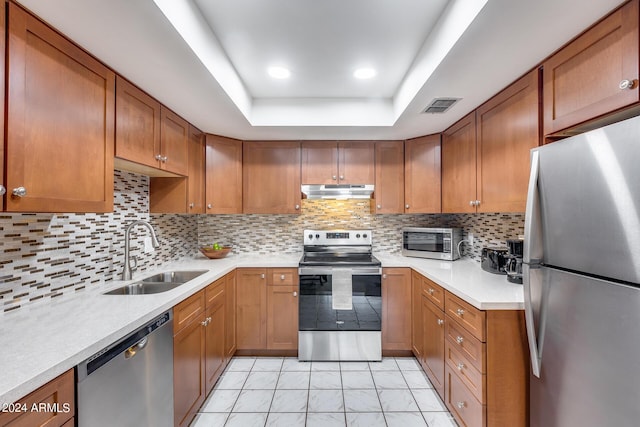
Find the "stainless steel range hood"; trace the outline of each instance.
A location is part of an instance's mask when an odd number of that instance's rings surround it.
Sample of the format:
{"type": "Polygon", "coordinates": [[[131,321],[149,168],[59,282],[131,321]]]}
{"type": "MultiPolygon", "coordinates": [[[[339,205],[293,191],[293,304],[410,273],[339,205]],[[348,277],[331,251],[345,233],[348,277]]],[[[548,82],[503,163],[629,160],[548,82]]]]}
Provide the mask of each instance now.
{"type": "Polygon", "coordinates": [[[374,189],[374,185],[372,184],[365,185],[343,184],[328,184],[324,185],[302,185],[301,188],[302,193],[306,195],[307,199],[370,199],[374,189]]]}

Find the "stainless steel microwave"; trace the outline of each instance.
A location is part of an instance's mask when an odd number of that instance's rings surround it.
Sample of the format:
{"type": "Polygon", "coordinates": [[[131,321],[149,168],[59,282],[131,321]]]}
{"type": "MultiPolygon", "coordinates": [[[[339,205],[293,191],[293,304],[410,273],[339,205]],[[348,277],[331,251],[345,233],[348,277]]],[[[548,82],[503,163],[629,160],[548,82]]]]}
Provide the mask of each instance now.
{"type": "Polygon", "coordinates": [[[459,258],[458,245],[462,238],[462,230],[459,228],[403,228],[402,243],[402,254],[407,256],[445,260],[455,260],[459,258]]]}

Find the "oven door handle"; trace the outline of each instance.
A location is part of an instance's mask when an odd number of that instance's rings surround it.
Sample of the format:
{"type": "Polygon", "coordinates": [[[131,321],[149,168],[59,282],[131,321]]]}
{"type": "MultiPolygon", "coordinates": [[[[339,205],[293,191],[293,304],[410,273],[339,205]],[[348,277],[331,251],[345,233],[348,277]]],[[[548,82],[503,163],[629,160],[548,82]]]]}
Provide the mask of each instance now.
{"type": "Polygon", "coordinates": [[[382,268],[376,267],[341,267],[319,266],[317,267],[300,267],[298,272],[300,276],[307,275],[331,275],[337,271],[349,271],[353,275],[382,275],[382,268]]]}

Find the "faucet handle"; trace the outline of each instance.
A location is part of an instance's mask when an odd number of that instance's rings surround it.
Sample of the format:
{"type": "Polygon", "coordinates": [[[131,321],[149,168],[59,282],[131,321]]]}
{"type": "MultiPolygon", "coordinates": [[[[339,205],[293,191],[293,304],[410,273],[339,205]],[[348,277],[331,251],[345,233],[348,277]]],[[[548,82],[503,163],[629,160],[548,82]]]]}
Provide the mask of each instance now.
{"type": "Polygon", "coordinates": [[[137,257],[135,256],[130,256],[132,265],[130,268],[131,272],[133,272],[137,270],[137,257]]]}

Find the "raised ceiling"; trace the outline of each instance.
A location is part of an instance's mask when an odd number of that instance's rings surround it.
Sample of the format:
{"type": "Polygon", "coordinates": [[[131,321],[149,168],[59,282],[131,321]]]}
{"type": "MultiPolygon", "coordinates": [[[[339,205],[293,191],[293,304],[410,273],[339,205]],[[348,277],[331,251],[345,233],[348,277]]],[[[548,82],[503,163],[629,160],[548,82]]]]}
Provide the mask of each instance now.
{"type": "Polygon", "coordinates": [[[433,36],[445,32],[442,18],[457,5],[469,6],[468,0],[269,0],[169,0],[190,6],[219,47],[218,56],[229,63],[225,73],[234,75],[236,85],[243,90],[240,102],[232,96],[215,69],[198,57],[152,0],[19,0],[28,8],[116,70],[204,131],[244,139],[403,139],[442,131],[622,2],[618,0],[601,0],[586,2],[579,0],[489,0],[432,73],[425,66],[430,47],[439,41],[433,36]],[[434,97],[463,98],[443,115],[421,114],[422,110],[434,97]],[[268,65],[285,65],[291,69],[292,77],[287,80],[273,80],[265,74],[268,65]],[[374,79],[359,81],[352,78],[353,69],[363,66],[375,67],[378,73],[374,79]]]}

